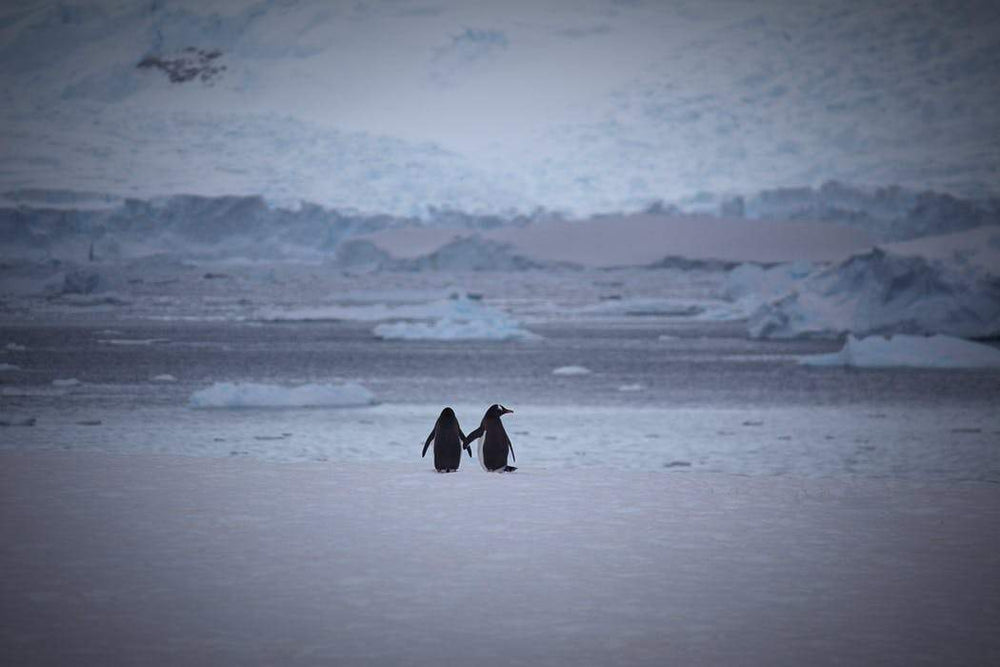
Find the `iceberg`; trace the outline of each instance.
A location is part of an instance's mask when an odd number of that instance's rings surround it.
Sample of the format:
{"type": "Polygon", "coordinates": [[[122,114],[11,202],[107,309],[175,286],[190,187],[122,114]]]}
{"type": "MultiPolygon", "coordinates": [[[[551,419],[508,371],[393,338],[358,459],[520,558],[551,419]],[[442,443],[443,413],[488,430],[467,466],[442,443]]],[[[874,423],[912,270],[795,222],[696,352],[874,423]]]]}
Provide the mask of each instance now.
{"type": "Polygon", "coordinates": [[[334,384],[308,384],[292,387],[250,383],[224,383],[215,383],[208,388],[194,392],[189,399],[190,405],[195,408],[297,407],[351,407],[372,405],[376,402],[374,394],[366,388],[356,383],[334,384]]]}
{"type": "Polygon", "coordinates": [[[869,368],[898,367],[937,368],[981,368],[1000,367],[1000,350],[988,345],[943,335],[936,335],[928,337],[901,334],[887,338],[876,336],[864,338],[849,336],[841,350],[836,353],[806,356],[799,359],[800,364],[812,366],[845,366],[869,368]]]}
{"type": "Polygon", "coordinates": [[[749,335],[758,338],[838,337],[845,334],[944,334],[966,338],[988,338],[1000,334],[1000,276],[973,265],[932,260],[918,256],[903,256],[876,248],[829,267],[818,269],[789,285],[789,291],[781,297],[764,302],[751,313],[748,323],[749,335]]]}

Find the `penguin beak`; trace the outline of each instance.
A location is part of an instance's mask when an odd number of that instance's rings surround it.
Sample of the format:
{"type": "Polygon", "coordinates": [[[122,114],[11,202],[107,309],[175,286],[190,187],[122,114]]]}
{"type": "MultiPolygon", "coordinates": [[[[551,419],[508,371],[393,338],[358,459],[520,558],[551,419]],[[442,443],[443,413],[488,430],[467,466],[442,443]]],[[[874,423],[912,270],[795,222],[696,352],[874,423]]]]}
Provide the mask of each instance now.
{"type": "Polygon", "coordinates": [[[513,410],[508,409],[504,407],[503,407],[501,411],[501,415],[511,413],[513,413],[513,410]]]}

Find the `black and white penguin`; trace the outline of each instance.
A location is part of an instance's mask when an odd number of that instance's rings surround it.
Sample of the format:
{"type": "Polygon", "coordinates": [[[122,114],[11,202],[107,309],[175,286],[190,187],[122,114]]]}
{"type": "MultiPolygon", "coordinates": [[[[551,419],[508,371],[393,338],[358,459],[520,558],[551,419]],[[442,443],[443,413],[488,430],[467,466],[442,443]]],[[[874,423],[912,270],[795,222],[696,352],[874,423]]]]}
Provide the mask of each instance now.
{"type": "Polygon", "coordinates": [[[446,407],[442,411],[428,437],[425,442],[422,453],[422,459],[433,442],[435,469],[439,472],[454,472],[458,470],[461,458],[461,452],[464,447],[471,458],[471,449],[464,441],[464,435],[454,412],[451,407],[446,407]]]}
{"type": "Polygon", "coordinates": [[[486,412],[479,427],[467,435],[463,441],[465,445],[478,438],[477,455],[480,463],[484,470],[490,472],[510,472],[516,470],[515,467],[507,465],[508,451],[512,460],[516,462],[511,442],[501,422],[501,415],[514,412],[499,404],[493,404],[486,412]]]}

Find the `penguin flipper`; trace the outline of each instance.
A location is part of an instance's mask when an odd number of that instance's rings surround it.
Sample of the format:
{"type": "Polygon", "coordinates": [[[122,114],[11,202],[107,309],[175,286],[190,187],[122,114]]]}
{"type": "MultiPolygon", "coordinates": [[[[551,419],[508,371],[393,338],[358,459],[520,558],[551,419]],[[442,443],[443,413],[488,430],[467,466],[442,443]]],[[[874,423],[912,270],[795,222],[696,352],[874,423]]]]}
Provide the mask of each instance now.
{"type": "Polygon", "coordinates": [[[425,456],[430,444],[434,438],[436,430],[436,426],[430,433],[425,442],[422,452],[421,457],[425,457],[425,456]]]}
{"type": "Polygon", "coordinates": [[[467,447],[471,441],[475,440],[482,436],[484,430],[482,425],[475,430],[464,437],[463,442],[463,447],[467,447]]]}

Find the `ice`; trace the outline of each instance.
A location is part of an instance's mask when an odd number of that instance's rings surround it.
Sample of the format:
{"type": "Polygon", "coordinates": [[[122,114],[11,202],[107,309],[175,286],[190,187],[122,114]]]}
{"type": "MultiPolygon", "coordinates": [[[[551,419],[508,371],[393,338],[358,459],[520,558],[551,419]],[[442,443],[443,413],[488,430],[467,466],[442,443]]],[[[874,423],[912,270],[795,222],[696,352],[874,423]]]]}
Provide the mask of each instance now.
{"type": "Polygon", "coordinates": [[[645,388],[642,384],[636,383],[626,384],[618,386],[618,391],[623,392],[632,392],[641,391],[645,388]]]}
{"type": "Polygon", "coordinates": [[[82,385],[82,382],[76,378],[68,378],[64,379],[54,379],[51,384],[56,387],[73,387],[82,385]]]}
{"type": "Polygon", "coordinates": [[[314,321],[337,320],[362,321],[415,320],[442,318],[477,318],[494,311],[481,306],[469,300],[464,296],[457,295],[453,298],[438,300],[433,302],[410,304],[384,304],[380,303],[357,305],[335,305],[285,309],[273,308],[260,309],[255,318],[266,321],[314,321]]]}
{"type": "Polygon", "coordinates": [[[1000,334],[1000,275],[989,273],[974,265],[895,254],[877,248],[829,267],[819,269],[794,282],[784,296],[762,303],[750,316],[748,325],[751,336],[765,338],[836,337],[848,332],[860,335],[875,333],[944,334],[970,338],[991,337],[1000,334]]]}
{"type": "Polygon", "coordinates": [[[637,297],[626,299],[614,299],[608,300],[582,308],[579,312],[586,315],[599,315],[633,317],[655,316],[666,317],[690,317],[699,315],[705,312],[703,304],[667,299],[646,297],[642,298],[637,297]]]}
{"type": "Polygon", "coordinates": [[[160,374],[152,377],[150,381],[157,382],[176,382],[177,378],[170,374],[160,374]]]}
{"type": "Polygon", "coordinates": [[[291,387],[251,383],[232,383],[224,382],[214,384],[208,388],[194,392],[189,399],[190,406],[197,408],[242,408],[265,407],[342,407],[371,405],[376,402],[374,394],[363,386],[355,383],[333,384],[308,384],[291,387]]]}
{"type": "Polygon", "coordinates": [[[11,342],[6,345],[5,348],[7,351],[20,352],[26,351],[28,348],[24,345],[11,342]]]}
{"type": "Polygon", "coordinates": [[[894,367],[941,368],[977,368],[1000,367],[1000,350],[991,346],[943,335],[925,336],[899,335],[888,337],[871,336],[864,338],[849,335],[841,351],[832,354],[816,355],[801,357],[799,363],[812,366],[846,366],[872,368],[894,367]]]}
{"type": "Polygon", "coordinates": [[[363,463],[270,464],[240,456],[216,459],[130,454],[5,452],[0,455],[0,521],[8,547],[0,550],[0,625],[8,664],[110,664],[119,663],[244,665],[286,664],[531,665],[798,664],[806,654],[814,664],[991,664],[1000,649],[996,555],[1000,549],[1000,492],[995,486],[939,485],[872,480],[816,480],[698,473],[687,457],[668,458],[658,472],[536,467],[497,477],[467,465],[453,475],[436,475],[415,455],[411,464],[363,463]]]}
{"type": "Polygon", "coordinates": [[[751,195],[740,209],[813,216],[837,209],[836,221],[884,210],[925,208],[935,220],[969,220],[963,207],[920,196],[922,187],[979,193],[994,191],[996,158],[982,151],[983,140],[997,135],[993,25],[988,2],[958,12],[932,3],[907,16],[882,3],[777,3],[761,7],[737,3],[690,12],[683,4],[632,4],[609,15],[604,5],[526,8],[515,16],[496,5],[441,2],[428,9],[335,10],[320,0],[243,6],[208,0],[165,11],[156,3],[19,4],[3,14],[3,89],[19,91],[4,104],[0,143],[8,149],[0,189],[26,188],[8,199],[101,208],[122,198],[189,192],[209,195],[263,193],[272,201],[308,199],[336,208],[410,215],[456,210],[497,214],[543,208],[577,215],[644,208],[657,199],[700,202],[703,191],[751,195]],[[755,191],[836,178],[881,185],[900,183],[915,189],[906,195],[889,188],[869,193],[864,205],[850,205],[859,195],[833,185],[754,200],[755,191]],[[200,52],[217,56],[227,69],[217,75],[209,64],[194,67],[208,78],[175,83],[139,63],[165,65],[200,52]],[[590,73],[583,81],[567,81],[568,66],[590,73]]]}
{"type": "Polygon", "coordinates": [[[449,341],[472,340],[533,340],[540,337],[535,333],[523,328],[518,321],[505,315],[478,317],[474,319],[458,319],[450,317],[442,318],[432,322],[396,322],[377,325],[373,330],[375,336],[389,340],[434,340],[449,341]]]}
{"type": "Polygon", "coordinates": [[[98,343],[119,346],[145,346],[170,342],[169,339],[161,338],[151,338],[149,339],[98,339],[98,343]]]}
{"type": "Polygon", "coordinates": [[[576,365],[571,365],[569,366],[564,366],[556,368],[552,371],[552,375],[570,376],[587,375],[591,373],[591,370],[585,367],[576,365]]]}
{"type": "Polygon", "coordinates": [[[7,363],[0,363],[0,371],[15,371],[20,370],[20,367],[16,365],[7,363]]]}

